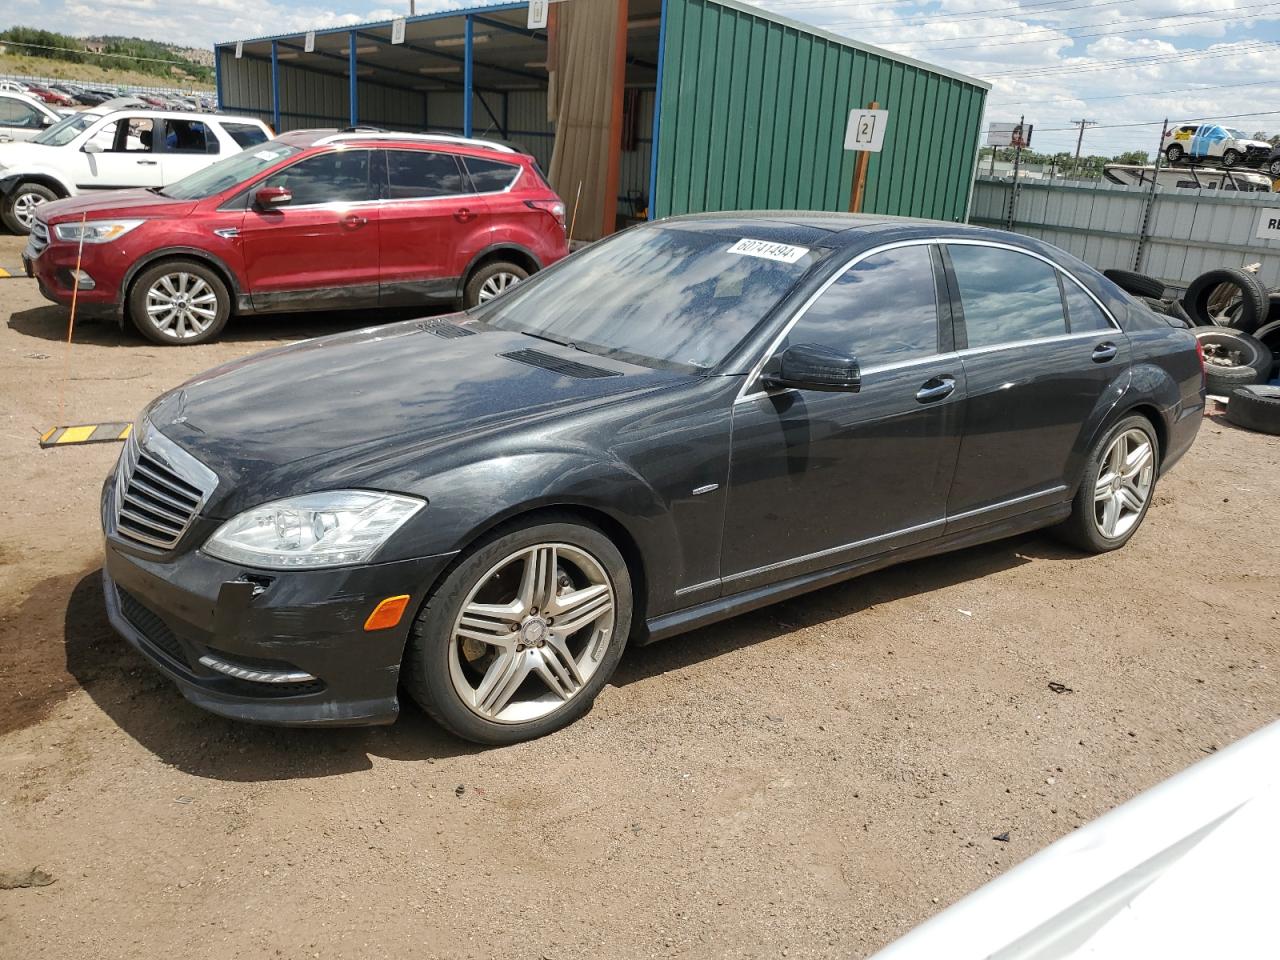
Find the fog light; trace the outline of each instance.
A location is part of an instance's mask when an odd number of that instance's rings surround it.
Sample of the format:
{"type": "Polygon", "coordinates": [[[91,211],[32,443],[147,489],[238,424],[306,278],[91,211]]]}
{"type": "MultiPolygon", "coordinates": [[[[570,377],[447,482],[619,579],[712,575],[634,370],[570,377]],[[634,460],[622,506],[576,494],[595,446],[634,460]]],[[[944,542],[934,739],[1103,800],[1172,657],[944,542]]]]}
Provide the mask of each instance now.
{"type": "Polygon", "coordinates": [[[82,270],[73,270],[69,271],[73,284],[77,282],[80,289],[85,290],[95,289],[96,284],[92,277],[86,272],[82,270]]]}
{"type": "Polygon", "coordinates": [[[409,595],[400,595],[386,598],[380,602],[366,620],[364,627],[364,631],[373,631],[395,627],[400,621],[410,599],[409,595]]]}

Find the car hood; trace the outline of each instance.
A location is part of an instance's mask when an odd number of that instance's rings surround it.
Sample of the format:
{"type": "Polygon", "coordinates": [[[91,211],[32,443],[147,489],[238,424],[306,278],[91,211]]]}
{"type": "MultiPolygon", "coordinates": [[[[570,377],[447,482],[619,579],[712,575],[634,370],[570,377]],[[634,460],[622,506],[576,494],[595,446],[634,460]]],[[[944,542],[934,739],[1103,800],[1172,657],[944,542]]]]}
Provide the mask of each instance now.
{"type": "Polygon", "coordinates": [[[71,219],[79,220],[83,216],[92,219],[104,216],[137,219],[186,216],[195,205],[196,201],[169,198],[146,189],[125,189],[121,190],[96,191],[50,202],[41,206],[39,215],[46,223],[61,222],[71,219]]]}
{"type": "Polygon", "coordinates": [[[516,333],[467,324],[468,336],[446,320],[444,337],[436,333],[442,322],[434,318],[374,327],[269,351],[210,370],[158,399],[146,412],[151,425],[194,455],[219,475],[218,489],[206,508],[212,516],[226,516],[253,503],[298,493],[342,486],[379,486],[379,478],[415,462],[430,448],[464,436],[469,442],[493,431],[527,428],[547,418],[628,394],[689,381],[689,376],[600,358],[516,333]],[[535,351],[532,364],[509,356],[520,351],[535,351]]]}

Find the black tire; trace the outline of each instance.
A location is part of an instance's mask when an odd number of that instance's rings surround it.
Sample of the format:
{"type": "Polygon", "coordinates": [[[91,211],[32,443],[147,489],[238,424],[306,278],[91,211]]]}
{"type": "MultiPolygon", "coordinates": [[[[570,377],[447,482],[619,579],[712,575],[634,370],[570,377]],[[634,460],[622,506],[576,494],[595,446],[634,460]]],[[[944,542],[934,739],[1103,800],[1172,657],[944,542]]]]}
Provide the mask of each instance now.
{"type": "Polygon", "coordinates": [[[1280,321],[1280,292],[1272,290],[1268,294],[1268,311],[1264,325],[1270,325],[1280,321]]]}
{"type": "Polygon", "coordinates": [[[1205,353],[1206,385],[1209,393],[1221,396],[1229,394],[1232,389],[1260,382],[1267,378],[1273,363],[1273,355],[1266,345],[1254,337],[1235,330],[1220,328],[1198,328],[1194,333],[1205,353]]]}
{"type": "Polygon", "coordinates": [[[1237,151],[1233,149],[1226,149],[1222,157],[1222,165],[1224,168],[1231,169],[1237,166],[1241,158],[1241,154],[1237,151]]]}
{"type": "Polygon", "coordinates": [[[1276,318],[1253,332],[1252,336],[1266,345],[1272,352],[1274,361],[1280,354],[1280,317],[1276,318]]]}
{"type": "Polygon", "coordinates": [[[1121,548],[1138,530],[1155,496],[1161,453],[1154,427],[1145,416],[1131,415],[1124,418],[1107,431],[1095,446],[1088,459],[1080,485],[1072,504],[1072,514],[1054,530],[1065,541],[1088,553],[1102,553],[1121,548]],[[1105,468],[1104,457],[1114,441],[1121,435],[1135,429],[1144,432],[1153,450],[1153,467],[1148,494],[1136,519],[1122,535],[1109,538],[1103,534],[1096,519],[1097,501],[1095,495],[1099,477],[1105,468]]]}
{"type": "Polygon", "coordinates": [[[1209,313],[1208,305],[1211,298],[1221,285],[1228,284],[1235,286],[1240,292],[1240,313],[1232,316],[1232,326],[1244,333],[1250,333],[1263,323],[1269,308],[1268,293],[1256,276],[1243,270],[1235,268],[1222,268],[1208,271],[1192,281],[1183,300],[1183,306],[1196,324],[1202,326],[1213,326],[1218,322],[1209,313]]]}
{"type": "MultiPolygon", "coordinates": [[[[227,286],[217,272],[196,260],[176,259],[163,261],[145,269],[134,280],[128,295],[129,316],[136,329],[146,338],[156,343],[168,346],[190,346],[208,342],[218,337],[225,327],[231,312],[231,297],[227,286]],[[207,319],[192,315],[189,324],[186,316],[171,320],[168,329],[164,325],[164,316],[153,317],[148,311],[148,297],[153,288],[167,276],[197,278],[214,297],[213,318],[207,319]],[[208,324],[190,335],[178,335],[178,331],[195,330],[197,324],[208,324]]],[[[180,281],[196,289],[201,289],[192,280],[180,281]]],[[[201,303],[201,309],[208,309],[208,303],[201,303]]]]}
{"type": "Polygon", "coordinates": [[[1137,272],[1119,269],[1108,269],[1103,271],[1103,275],[1109,279],[1122,289],[1134,295],[1156,299],[1162,299],[1165,291],[1165,284],[1159,280],[1137,272]]]}
{"type": "Polygon", "coordinates": [[[617,547],[601,530],[570,517],[545,516],[531,522],[501,527],[460,556],[420,612],[411,630],[402,671],[403,684],[416,702],[439,724],[458,736],[481,744],[502,745],[534,739],[560,729],[584,715],[614,671],[624,651],[631,625],[633,598],[629,569],[617,547]],[[463,604],[482,580],[507,557],[520,550],[544,543],[568,544],[588,553],[605,571],[613,587],[615,608],[609,645],[595,671],[570,701],[541,718],[521,723],[497,722],[478,715],[460,696],[451,677],[454,626],[463,604]]]}
{"type": "Polygon", "coordinates": [[[1186,328],[1191,328],[1195,326],[1194,322],[1184,308],[1179,300],[1174,299],[1166,302],[1166,312],[1168,316],[1175,318],[1181,321],[1186,328]]]}
{"type": "Polygon", "coordinates": [[[1280,158],[1272,159],[1268,166],[1269,171],[1272,177],[1280,179],[1280,158]]]}
{"type": "Polygon", "coordinates": [[[20,235],[27,235],[30,231],[30,225],[23,222],[20,211],[24,202],[40,204],[58,199],[59,195],[53,190],[39,183],[23,182],[16,186],[4,199],[0,209],[0,219],[10,232],[20,235]]]}
{"type": "Polygon", "coordinates": [[[481,297],[486,284],[505,275],[512,278],[511,285],[528,277],[530,273],[524,268],[508,261],[493,261],[483,265],[474,272],[467,282],[464,292],[463,307],[468,309],[482,302],[481,297]]]}
{"type": "Polygon", "coordinates": [[[1264,385],[1255,385],[1234,389],[1230,395],[1226,411],[1226,419],[1232,423],[1247,429],[1274,435],[1280,435],[1280,387],[1264,385]]]}
{"type": "Polygon", "coordinates": [[[1168,162],[1172,165],[1180,163],[1184,156],[1184,150],[1180,144],[1175,143],[1166,148],[1165,155],[1168,162]]]}

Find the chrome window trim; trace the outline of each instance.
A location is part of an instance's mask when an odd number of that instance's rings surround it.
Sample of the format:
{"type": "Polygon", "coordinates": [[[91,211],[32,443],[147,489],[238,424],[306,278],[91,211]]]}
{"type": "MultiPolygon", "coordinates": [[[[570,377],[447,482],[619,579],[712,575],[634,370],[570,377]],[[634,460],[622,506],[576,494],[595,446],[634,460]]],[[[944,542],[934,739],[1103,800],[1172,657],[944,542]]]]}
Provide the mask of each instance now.
{"type": "MultiPolygon", "coordinates": [[[[807,299],[799,306],[750,371],[734,401],[735,405],[768,396],[782,395],[793,388],[750,391],[761,375],[764,366],[794,327],[820,297],[850,269],[871,256],[893,249],[912,246],[951,245],[985,246],[1012,251],[1042,261],[1083,290],[1099,308],[1114,331],[1121,331],[1119,323],[1103,303],[1073,274],[1044,255],[1013,244],[988,239],[932,237],[890,242],[857,254],[848,260],[807,299]]],[[[1071,333],[955,351],[960,357],[1023,346],[1100,335],[1106,331],[1092,331],[1078,334],[1071,333]]],[[[913,363],[924,363],[947,358],[953,354],[938,354],[916,360],[883,364],[866,368],[863,373],[874,373],[913,363]]],[[[1064,323],[1067,323],[1067,305],[1063,296],[1064,323]]]]}

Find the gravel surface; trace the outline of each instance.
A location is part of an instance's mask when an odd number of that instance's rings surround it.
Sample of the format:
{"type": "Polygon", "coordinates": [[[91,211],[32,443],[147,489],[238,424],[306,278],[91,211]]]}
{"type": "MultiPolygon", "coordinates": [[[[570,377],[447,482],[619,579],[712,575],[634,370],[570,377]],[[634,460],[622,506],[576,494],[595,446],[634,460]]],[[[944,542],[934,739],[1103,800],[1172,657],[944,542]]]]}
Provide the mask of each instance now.
{"type": "MultiPolygon", "coordinates": [[[[40,958],[193,957],[848,957],[868,954],[1032,852],[1280,714],[1280,440],[1207,420],[1195,448],[1162,483],[1144,527],[1124,551],[1085,558],[1038,534],[905,565],[630,653],[588,717],[562,733],[514,748],[479,749],[448,737],[410,706],[394,726],[370,730],[278,731],[226,722],[193,709],[106,626],[98,580],[97,490],[119,451],[115,444],[39,451],[36,435],[56,423],[130,420],[148,399],[208,366],[288,340],[355,326],[369,317],[319,315],[234,321],[227,341],[198,348],[162,349],[108,325],[81,323],[65,367],[66,311],[44,303],[30,280],[0,280],[0,530],[0,875],[0,957],[40,958]]],[[[20,241],[1,237],[0,266],[16,266],[20,241]]]]}

